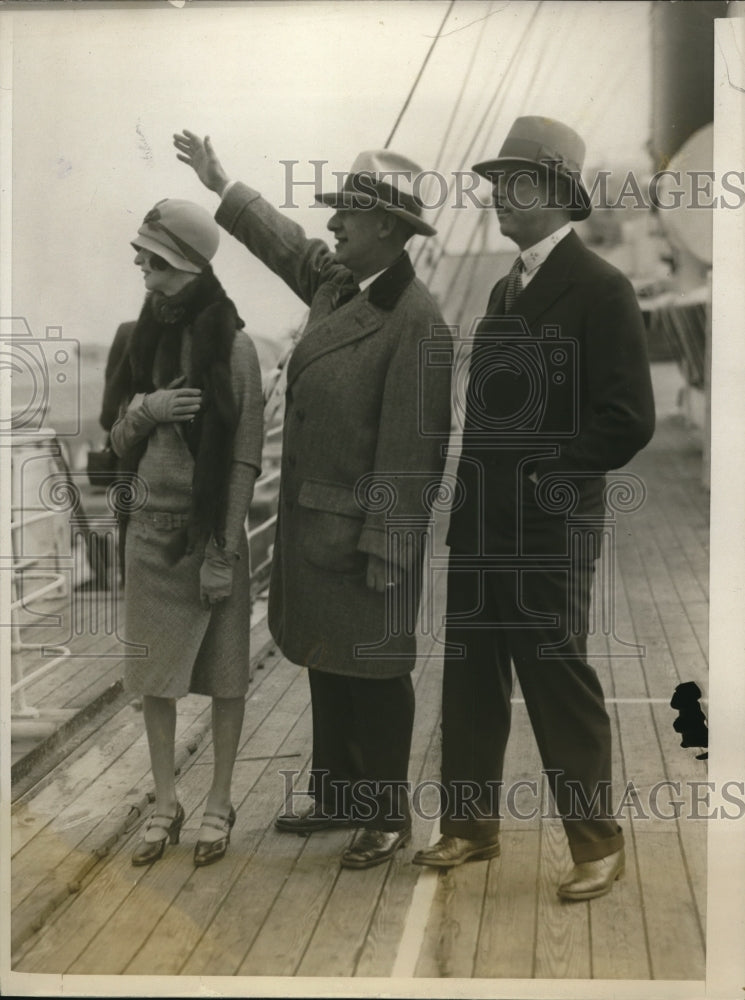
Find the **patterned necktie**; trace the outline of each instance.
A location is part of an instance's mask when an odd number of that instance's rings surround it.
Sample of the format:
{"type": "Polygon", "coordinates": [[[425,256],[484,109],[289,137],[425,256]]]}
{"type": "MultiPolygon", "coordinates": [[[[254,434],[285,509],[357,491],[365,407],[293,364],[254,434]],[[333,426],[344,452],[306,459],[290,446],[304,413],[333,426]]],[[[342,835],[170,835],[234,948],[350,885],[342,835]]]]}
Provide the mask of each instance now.
{"type": "Polygon", "coordinates": [[[518,256],[514,263],[508,275],[507,280],[504,302],[504,313],[509,314],[512,310],[515,300],[522,290],[522,285],[521,276],[526,269],[521,256],[518,256]]]}

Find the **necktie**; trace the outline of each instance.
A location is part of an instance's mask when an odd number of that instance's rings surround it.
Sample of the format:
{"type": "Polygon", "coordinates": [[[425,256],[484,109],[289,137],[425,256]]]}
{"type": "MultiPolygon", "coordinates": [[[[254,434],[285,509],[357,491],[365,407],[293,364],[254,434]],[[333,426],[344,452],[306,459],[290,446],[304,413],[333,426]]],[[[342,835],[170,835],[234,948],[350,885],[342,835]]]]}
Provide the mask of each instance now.
{"type": "Polygon", "coordinates": [[[522,284],[521,277],[525,267],[521,256],[518,256],[514,263],[508,275],[504,303],[504,310],[507,315],[512,311],[515,300],[522,290],[522,284]]]}

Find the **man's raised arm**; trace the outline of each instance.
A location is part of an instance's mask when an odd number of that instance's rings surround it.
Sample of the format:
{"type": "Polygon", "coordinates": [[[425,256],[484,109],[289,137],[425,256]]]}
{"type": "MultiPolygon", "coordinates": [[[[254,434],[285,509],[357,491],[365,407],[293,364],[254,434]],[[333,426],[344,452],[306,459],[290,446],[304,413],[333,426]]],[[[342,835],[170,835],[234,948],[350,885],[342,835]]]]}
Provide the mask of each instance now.
{"type": "Polygon", "coordinates": [[[215,152],[209,137],[202,138],[185,129],[173,137],[178,159],[191,167],[205,186],[222,198],[215,217],[217,222],[244,245],[286,283],[309,306],[319,286],[332,278],[342,279],[348,270],[335,262],[331,251],[325,242],[319,239],[308,239],[303,229],[269,204],[257,191],[242,183],[230,180],[215,152]]]}

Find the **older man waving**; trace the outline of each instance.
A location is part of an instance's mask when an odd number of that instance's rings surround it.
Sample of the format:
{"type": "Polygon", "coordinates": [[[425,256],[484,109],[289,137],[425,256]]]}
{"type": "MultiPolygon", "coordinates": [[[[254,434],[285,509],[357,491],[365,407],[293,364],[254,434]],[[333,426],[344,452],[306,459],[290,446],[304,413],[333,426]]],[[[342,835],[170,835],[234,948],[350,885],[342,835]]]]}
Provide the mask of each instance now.
{"type": "Polygon", "coordinates": [[[344,867],[365,868],[384,862],[411,838],[407,772],[414,713],[414,695],[410,675],[416,656],[415,630],[430,501],[441,478],[450,423],[450,373],[448,367],[422,367],[422,345],[433,336],[443,337],[444,320],[428,291],[417,278],[404,247],[413,234],[432,235],[415,192],[419,166],[387,150],[363,153],[357,158],[341,190],[315,197],[336,210],[327,225],[335,238],[335,252],[320,240],[308,239],[302,229],[243,183],[229,181],[209,141],[186,131],[173,137],[181,160],[192,166],[205,185],[222,197],[215,219],[287,283],[310,308],[308,323],[288,363],[279,514],[269,601],[269,627],[285,657],[308,668],[313,718],[312,807],[305,813],[278,816],[277,829],[304,834],[338,825],[358,825],[364,828],[342,857],[344,867]]]}

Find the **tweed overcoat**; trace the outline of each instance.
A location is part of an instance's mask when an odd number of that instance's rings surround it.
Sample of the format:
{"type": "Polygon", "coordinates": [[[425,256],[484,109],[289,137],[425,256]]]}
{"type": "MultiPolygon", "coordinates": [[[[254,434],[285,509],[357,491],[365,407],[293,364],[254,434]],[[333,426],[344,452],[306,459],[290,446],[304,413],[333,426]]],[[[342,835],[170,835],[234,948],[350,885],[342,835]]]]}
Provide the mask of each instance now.
{"type": "Polygon", "coordinates": [[[276,273],[310,308],[307,326],[288,363],[278,522],[269,597],[269,625],[281,650],[292,662],[332,673],[364,677],[392,677],[408,673],[415,664],[416,644],[414,626],[420,594],[425,541],[431,506],[442,475],[450,426],[450,365],[430,362],[428,346],[451,348],[451,340],[438,307],[413,270],[405,253],[364,292],[340,306],[339,295],[355,287],[351,271],[337,263],[324,241],[307,239],[302,229],[243,184],[233,184],[224,197],[215,219],[276,273]],[[380,594],[366,586],[367,554],[374,554],[399,567],[401,584],[380,594]]]}

